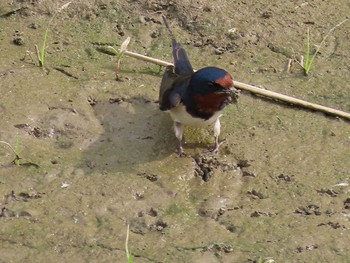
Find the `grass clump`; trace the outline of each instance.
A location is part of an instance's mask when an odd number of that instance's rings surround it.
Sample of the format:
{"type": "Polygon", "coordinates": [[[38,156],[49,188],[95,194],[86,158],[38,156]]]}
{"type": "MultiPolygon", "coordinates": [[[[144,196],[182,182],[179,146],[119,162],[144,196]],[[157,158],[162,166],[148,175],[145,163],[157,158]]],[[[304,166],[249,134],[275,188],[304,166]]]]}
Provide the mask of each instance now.
{"type": "Polygon", "coordinates": [[[303,68],[304,72],[304,75],[309,75],[311,68],[311,67],[313,64],[314,60],[319,52],[320,49],[325,42],[326,40],[333,31],[344,23],[349,19],[347,18],[333,27],[329,31],[322,40],[320,44],[317,47],[316,51],[312,54],[311,55],[310,40],[310,30],[308,27],[307,34],[307,39],[305,57],[305,61],[303,61],[300,63],[303,68]]]}
{"type": "Polygon", "coordinates": [[[39,49],[37,45],[35,45],[35,47],[39,64],[40,67],[44,67],[45,63],[45,59],[47,42],[47,38],[50,27],[50,26],[57,15],[71,4],[71,2],[69,2],[63,5],[59,8],[57,10],[53,15],[49,21],[43,36],[42,44],[40,50],[39,49]]]}
{"type": "Polygon", "coordinates": [[[287,68],[287,72],[291,73],[293,71],[291,66],[295,63],[302,68],[304,75],[307,76],[309,75],[312,66],[318,53],[320,53],[320,50],[331,33],[337,28],[350,19],[346,17],[346,19],[342,21],[329,30],[327,34],[324,37],[319,45],[314,45],[317,46],[316,50],[312,54],[311,47],[311,39],[310,28],[307,29],[306,47],[305,54],[303,57],[302,55],[299,61],[294,54],[291,59],[289,59],[287,68]]]}
{"type": "Polygon", "coordinates": [[[39,168],[39,165],[35,163],[31,162],[23,161],[23,160],[20,156],[21,151],[20,148],[20,144],[18,136],[16,136],[16,142],[14,147],[9,143],[5,141],[0,141],[0,144],[3,144],[7,146],[11,149],[15,156],[14,161],[13,159],[12,164],[14,164],[17,166],[32,166],[36,168],[39,168]]]}

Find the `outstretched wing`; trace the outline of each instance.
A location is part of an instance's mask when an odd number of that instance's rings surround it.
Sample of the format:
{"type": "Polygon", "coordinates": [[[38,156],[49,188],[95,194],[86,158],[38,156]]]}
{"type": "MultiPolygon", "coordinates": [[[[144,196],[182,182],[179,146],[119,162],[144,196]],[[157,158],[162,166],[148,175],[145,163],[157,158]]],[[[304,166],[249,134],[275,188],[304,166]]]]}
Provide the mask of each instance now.
{"type": "Polygon", "coordinates": [[[179,75],[184,75],[191,74],[194,72],[191,64],[184,49],[181,44],[177,42],[169,26],[165,17],[166,16],[162,16],[165,25],[171,37],[172,42],[173,54],[175,69],[175,73],[179,75]]]}

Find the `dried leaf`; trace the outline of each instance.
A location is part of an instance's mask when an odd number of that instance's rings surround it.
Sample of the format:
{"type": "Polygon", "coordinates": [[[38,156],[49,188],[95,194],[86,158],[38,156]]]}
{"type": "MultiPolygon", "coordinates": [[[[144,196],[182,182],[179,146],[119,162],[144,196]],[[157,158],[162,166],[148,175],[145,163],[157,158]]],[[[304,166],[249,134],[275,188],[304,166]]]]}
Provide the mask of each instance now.
{"type": "Polygon", "coordinates": [[[127,49],[127,47],[129,43],[131,38],[130,37],[126,37],[128,38],[122,43],[120,48],[120,52],[125,52],[127,49]]]}
{"type": "Polygon", "coordinates": [[[57,11],[58,12],[60,12],[66,8],[71,4],[71,2],[67,2],[67,3],[61,6],[57,11]]]}

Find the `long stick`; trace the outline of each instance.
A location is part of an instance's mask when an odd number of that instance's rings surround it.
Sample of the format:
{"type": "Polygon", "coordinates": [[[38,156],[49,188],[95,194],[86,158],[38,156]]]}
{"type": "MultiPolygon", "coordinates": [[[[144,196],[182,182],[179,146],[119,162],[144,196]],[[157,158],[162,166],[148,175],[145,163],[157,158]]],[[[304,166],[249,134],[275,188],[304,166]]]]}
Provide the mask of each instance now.
{"type": "MultiPolygon", "coordinates": [[[[242,82],[234,81],[234,86],[239,89],[246,90],[252,93],[261,95],[265,97],[282,101],[291,104],[314,110],[320,111],[328,114],[344,118],[350,120],[350,113],[338,110],[328,107],[313,103],[309,102],[299,99],[275,92],[259,88],[242,82]]],[[[125,55],[139,59],[156,64],[162,66],[170,66],[174,64],[165,61],[146,56],[133,52],[129,51],[125,51],[125,55]]]]}
{"type": "Polygon", "coordinates": [[[126,50],[124,54],[131,57],[138,59],[139,59],[156,64],[162,66],[173,66],[173,64],[162,60],[157,59],[143,55],[133,52],[126,50]]]}
{"type": "Polygon", "coordinates": [[[287,102],[291,104],[301,106],[310,109],[324,112],[332,115],[341,117],[350,120],[350,113],[345,112],[321,105],[309,102],[299,99],[271,91],[262,89],[251,85],[236,81],[234,81],[234,86],[240,89],[243,89],[251,92],[257,94],[262,95],[269,98],[276,99],[282,101],[287,102]]]}

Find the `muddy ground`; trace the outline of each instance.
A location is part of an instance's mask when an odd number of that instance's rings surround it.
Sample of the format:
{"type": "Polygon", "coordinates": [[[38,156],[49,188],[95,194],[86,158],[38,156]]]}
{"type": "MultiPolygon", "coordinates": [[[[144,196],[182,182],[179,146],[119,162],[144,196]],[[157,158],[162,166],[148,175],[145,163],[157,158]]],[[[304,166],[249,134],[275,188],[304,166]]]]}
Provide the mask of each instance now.
{"type": "Polygon", "coordinates": [[[350,262],[350,122],[341,119],[260,98],[243,91],[238,104],[227,108],[223,117],[221,138],[226,140],[221,152],[215,156],[202,153],[213,143],[212,131],[189,129],[185,131],[187,158],[178,158],[175,151],[177,145],[169,115],[158,110],[158,89],[163,68],[127,57],[122,60],[121,81],[116,81],[114,73],[115,58],[99,51],[110,44],[117,48],[127,36],[131,37],[130,50],[171,61],[170,41],[159,14],[165,14],[178,39],[183,43],[195,68],[213,65],[227,69],[236,80],[350,112],[350,22],[344,23],[331,33],[322,47],[309,76],[304,76],[297,64],[287,73],[288,59],[304,55],[306,47],[307,29],[311,32],[312,49],[321,42],[329,30],[349,16],[350,6],[348,0],[330,1],[206,1],[113,1],[101,0],[75,1],[52,20],[48,30],[45,69],[39,68],[34,45],[40,46],[49,21],[65,1],[25,0],[3,0],[0,4],[0,110],[1,118],[0,139],[17,148],[21,165],[12,164],[15,154],[2,142],[0,149],[0,262],[127,262],[124,247],[127,225],[130,225],[129,247],[137,262],[258,262],[258,258],[278,262],[350,262]]]}

